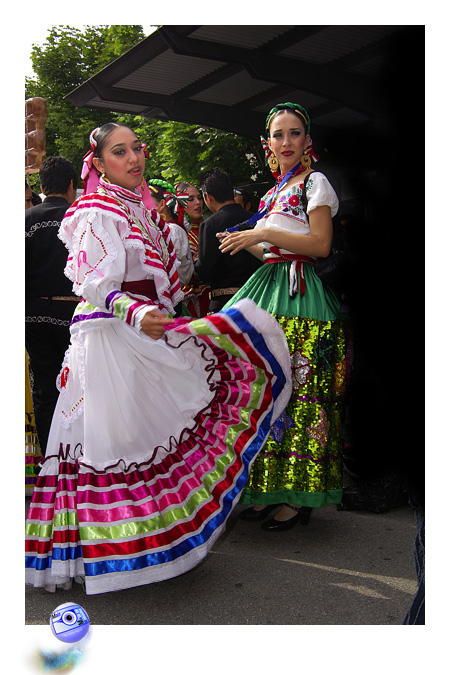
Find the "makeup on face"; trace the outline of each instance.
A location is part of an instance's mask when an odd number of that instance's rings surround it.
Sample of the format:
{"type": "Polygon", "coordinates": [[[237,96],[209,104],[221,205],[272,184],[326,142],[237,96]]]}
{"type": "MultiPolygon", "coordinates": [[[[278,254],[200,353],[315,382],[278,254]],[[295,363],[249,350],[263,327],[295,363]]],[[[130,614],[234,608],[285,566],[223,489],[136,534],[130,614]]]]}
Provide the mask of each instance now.
{"type": "Polygon", "coordinates": [[[268,141],[269,147],[276,157],[283,168],[282,172],[285,172],[297,164],[302,156],[305,148],[309,141],[309,136],[305,134],[305,129],[296,115],[288,112],[277,116],[271,123],[270,135],[268,141]]]}
{"type": "Polygon", "coordinates": [[[196,222],[200,221],[202,217],[203,211],[203,200],[201,194],[198,189],[193,186],[189,185],[186,190],[189,196],[187,201],[186,208],[186,212],[191,220],[191,221],[196,222]]]}
{"type": "Polygon", "coordinates": [[[112,131],[106,142],[101,158],[95,163],[96,167],[104,173],[106,178],[112,183],[133,191],[142,181],[144,175],[145,159],[143,145],[134,133],[126,127],[118,127],[112,131]]]}

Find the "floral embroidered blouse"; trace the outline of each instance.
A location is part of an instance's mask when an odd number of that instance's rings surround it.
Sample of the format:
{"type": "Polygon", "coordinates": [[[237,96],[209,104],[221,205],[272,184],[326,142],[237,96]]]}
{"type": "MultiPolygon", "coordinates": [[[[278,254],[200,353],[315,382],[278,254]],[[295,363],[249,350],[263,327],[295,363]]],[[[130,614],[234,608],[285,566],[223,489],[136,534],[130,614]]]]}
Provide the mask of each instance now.
{"type": "MultiPolygon", "coordinates": [[[[304,211],[301,197],[303,186],[303,180],[281,190],[277,198],[269,208],[269,213],[258,221],[255,228],[269,227],[298,234],[310,235],[309,223],[304,211]]],[[[307,214],[319,206],[326,205],[330,207],[332,218],[338,212],[339,202],[336,193],[326,177],[322,173],[315,171],[307,177],[308,181],[306,190],[307,204],[307,214]]],[[[263,242],[258,245],[264,249],[264,259],[276,256],[269,251],[270,244],[263,242]]],[[[274,187],[261,199],[260,209],[269,201],[274,187]]],[[[281,253],[291,253],[284,249],[279,249],[281,253]]]]}

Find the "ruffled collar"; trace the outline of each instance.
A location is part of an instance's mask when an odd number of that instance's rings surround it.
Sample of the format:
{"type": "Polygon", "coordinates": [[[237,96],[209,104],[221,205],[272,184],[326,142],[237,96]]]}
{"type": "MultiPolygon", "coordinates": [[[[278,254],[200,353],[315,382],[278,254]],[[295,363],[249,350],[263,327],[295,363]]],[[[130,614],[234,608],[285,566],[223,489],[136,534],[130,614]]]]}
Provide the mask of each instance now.
{"type": "Polygon", "coordinates": [[[113,196],[117,197],[121,199],[125,199],[136,204],[142,203],[142,194],[136,191],[132,191],[104,180],[101,176],[99,179],[99,186],[104,189],[113,196]]]}

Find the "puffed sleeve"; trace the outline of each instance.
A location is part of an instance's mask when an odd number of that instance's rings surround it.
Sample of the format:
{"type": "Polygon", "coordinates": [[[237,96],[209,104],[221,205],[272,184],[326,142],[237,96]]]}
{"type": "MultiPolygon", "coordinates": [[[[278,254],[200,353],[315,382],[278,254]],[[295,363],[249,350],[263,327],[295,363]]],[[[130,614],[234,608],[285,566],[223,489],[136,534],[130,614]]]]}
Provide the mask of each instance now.
{"type": "Polygon", "coordinates": [[[62,220],[59,236],[70,250],[64,274],[72,280],[74,293],[101,310],[111,313],[139,331],[142,316],[156,306],[136,299],[121,291],[126,267],[126,252],[121,235],[125,232],[127,224],[121,216],[104,213],[101,209],[84,209],[62,220]]]}
{"type": "Polygon", "coordinates": [[[336,216],[339,206],[339,201],[335,191],[326,177],[326,176],[319,172],[315,172],[311,174],[307,184],[306,190],[307,202],[308,200],[307,214],[309,215],[311,211],[320,206],[326,205],[330,207],[332,217],[336,216]]]}
{"type": "Polygon", "coordinates": [[[169,223],[169,227],[177,258],[180,264],[177,270],[181,285],[188,285],[191,279],[194,271],[194,266],[188,238],[185,229],[174,223],[169,223]]]}

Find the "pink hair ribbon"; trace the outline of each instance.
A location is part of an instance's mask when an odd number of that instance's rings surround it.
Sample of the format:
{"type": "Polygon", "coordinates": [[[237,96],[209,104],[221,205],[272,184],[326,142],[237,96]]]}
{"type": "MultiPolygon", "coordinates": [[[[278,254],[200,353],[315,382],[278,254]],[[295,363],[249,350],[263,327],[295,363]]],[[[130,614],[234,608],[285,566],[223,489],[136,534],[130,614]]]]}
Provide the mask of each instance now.
{"type": "Polygon", "coordinates": [[[83,195],[95,193],[99,184],[99,173],[93,164],[94,152],[92,151],[86,154],[83,159],[83,165],[81,173],[81,177],[83,181],[83,195]]]}
{"type": "Polygon", "coordinates": [[[90,145],[92,150],[83,157],[83,164],[81,173],[81,177],[83,181],[83,195],[88,194],[95,193],[99,183],[99,173],[93,164],[94,153],[97,143],[94,137],[99,128],[98,127],[91,131],[89,138],[90,145]]]}
{"type": "MultiPolygon", "coordinates": [[[[141,184],[137,189],[142,194],[142,200],[145,206],[149,210],[156,209],[156,205],[152,198],[152,197],[147,184],[144,177],[141,184]]],[[[145,143],[142,143],[142,146],[145,156],[148,157],[148,151],[145,151],[146,145],[145,143]]]]}
{"type": "Polygon", "coordinates": [[[144,178],[141,185],[136,189],[141,193],[142,197],[142,201],[148,210],[155,210],[156,206],[152,198],[147,184],[144,178]]]}
{"type": "MultiPolygon", "coordinates": [[[[83,165],[81,173],[81,177],[83,181],[83,195],[95,193],[99,184],[100,173],[95,167],[93,163],[94,153],[97,143],[95,140],[94,135],[98,129],[98,127],[91,132],[89,139],[92,150],[83,157],[83,165]]],[[[143,203],[148,210],[156,209],[156,206],[152,198],[146,182],[144,178],[141,185],[137,188],[142,198],[143,203]]],[[[143,149],[145,150],[146,144],[142,144],[143,149]]]]}

